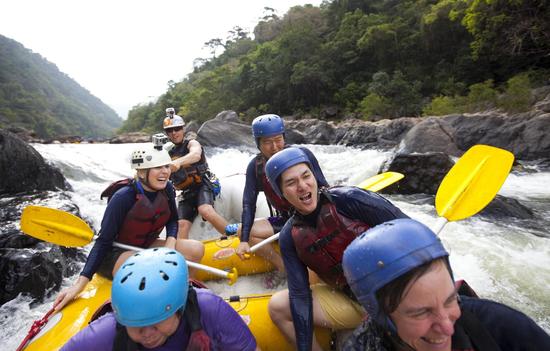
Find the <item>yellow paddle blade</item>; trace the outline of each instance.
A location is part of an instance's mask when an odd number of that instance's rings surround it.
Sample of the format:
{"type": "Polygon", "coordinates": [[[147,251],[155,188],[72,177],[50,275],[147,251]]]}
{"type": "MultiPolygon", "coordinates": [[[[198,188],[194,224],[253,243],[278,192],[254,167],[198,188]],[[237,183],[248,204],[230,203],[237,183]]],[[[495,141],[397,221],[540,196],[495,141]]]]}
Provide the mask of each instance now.
{"type": "Polygon", "coordinates": [[[75,215],[59,210],[51,208],[38,206],[27,206],[23,211],[21,219],[21,231],[31,236],[44,241],[67,247],[80,247],[89,244],[93,238],[94,234],[92,230],[85,221],[75,215]]]}
{"type": "Polygon", "coordinates": [[[435,202],[438,215],[444,217],[449,221],[460,220],[473,215],[481,210],[495,197],[508,175],[512,166],[514,158],[513,154],[508,151],[487,145],[475,145],[468,150],[457,162],[445,176],[437,192],[435,202]]]}
{"type": "Polygon", "coordinates": [[[398,181],[404,177],[404,175],[400,173],[396,172],[386,172],[376,175],[365,180],[358,185],[360,188],[371,191],[376,192],[398,181]]]}

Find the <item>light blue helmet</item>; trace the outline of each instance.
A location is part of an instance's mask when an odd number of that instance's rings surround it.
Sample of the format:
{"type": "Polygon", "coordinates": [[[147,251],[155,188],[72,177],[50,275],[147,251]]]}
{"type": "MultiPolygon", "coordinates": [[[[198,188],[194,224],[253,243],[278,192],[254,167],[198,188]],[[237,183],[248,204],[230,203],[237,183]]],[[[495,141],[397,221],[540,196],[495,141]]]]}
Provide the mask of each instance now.
{"type": "Polygon", "coordinates": [[[259,147],[259,137],[268,137],[277,135],[284,134],[285,131],[283,119],[277,115],[273,114],[265,114],[267,115],[262,115],[255,118],[252,123],[252,133],[256,141],[257,146],[259,147]]]}
{"type": "Polygon", "coordinates": [[[420,222],[410,219],[396,219],[373,227],[356,238],[344,251],[343,262],[343,270],[349,286],[360,303],[377,323],[395,330],[393,323],[383,312],[378,303],[376,296],[377,291],[389,283],[417,267],[441,257],[448,257],[448,253],[435,233],[420,222]]]}
{"type": "Polygon", "coordinates": [[[116,320],[124,326],[135,327],[149,326],[160,322],[168,318],[181,308],[185,308],[188,291],[188,270],[186,262],[183,256],[175,250],[166,248],[154,248],[141,251],[128,258],[114,276],[112,287],[112,304],[116,320]]]}
{"type": "Polygon", "coordinates": [[[310,160],[303,150],[295,147],[289,147],[278,152],[268,160],[265,167],[266,175],[274,191],[280,196],[282,196],[282,192],[278,180],[282,173],[289,168],[295,165],[302,163],[307,163],[309,167],[313,172],[313,168],[310,160]]]}

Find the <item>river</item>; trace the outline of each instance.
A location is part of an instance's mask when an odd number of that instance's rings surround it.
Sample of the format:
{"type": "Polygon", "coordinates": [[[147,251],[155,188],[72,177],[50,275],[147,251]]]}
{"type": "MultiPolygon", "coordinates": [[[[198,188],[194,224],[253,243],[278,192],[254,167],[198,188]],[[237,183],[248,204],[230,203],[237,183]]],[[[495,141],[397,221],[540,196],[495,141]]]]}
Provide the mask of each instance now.
{"type": "MultiPolygon", "coordinates": [[[[519,200],[525,205],[535,211],[537,219],[526,221],[504,219],[490,220],[475,216],[459,222],[449,223],[440,234],[445,245],[451,254],[451,262],[456,277],[465,279],[480,296],[502,302],[522,311],[531,317],[550,333],[550,237],[548,233],[550,208],[550,173],[538,171],[535,166],[529,166],[530,172],[511,173],[499,193],[519,200]]],[[[110,182],[133,175],[129,165],[129,155],[137,144],[33,144],[39,153],[52,164],[59,167],[73,188],[68,194],[79,207],[83,216],[92,220],[94,227],[97,231],[107,202],[99,199],[99,194],[110,182]]],[[[350,147],[308,145],[317,157],[328,181],[332,184],[358,184],[364,179],[376,174],[383,161],[389,157],[389,153],[375,150],[362,150],[350,147]]],[[[232,221],[239,221],[245,169],[255,150],[239,149],[206,148],[209,166],[222,182],[222,197],[215,202],[217,210],[232,221]]],[[[32,303],[28,297],[20,296],[0,307],[0,344],[3,350],[15,350],[28,331],[32,321],[42,317],[52,304],[55,294],[40,304],[32,303]]],[[[418,204],[418,196],[399,196],[389,196],[390,200],[410,216],[430,226],[434,224],[437,218],[433,205],[418,204]]],[[[242,277],[234,286],[229,286],[222,281],[208,283],[209,287],[222,296],[270,291],[263,288],[262,277],[242,277]]],[[[192,227],[191,238],[202,239],[218,236],[211,226],[197,219],[192,227]]],[[[259,198],[259,215],[267,216],[266,202],[259,198]]],[[[76,277],[72,277],[64,280],[64,286],[68,286],[76,277]]]]}

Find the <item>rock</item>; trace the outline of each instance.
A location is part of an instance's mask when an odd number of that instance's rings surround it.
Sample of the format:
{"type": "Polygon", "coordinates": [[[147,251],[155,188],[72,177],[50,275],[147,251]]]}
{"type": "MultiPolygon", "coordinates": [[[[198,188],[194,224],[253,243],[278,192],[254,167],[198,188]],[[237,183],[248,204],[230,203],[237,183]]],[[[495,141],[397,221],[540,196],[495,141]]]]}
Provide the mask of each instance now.
{"type": "MultiPolygon", "coordinates": [[[[293,130],[299,133],[301,139],[305,140],[305,143],[312,144],[318,144],[327,145],[336,143],[334,129],[333,125],[325,121],[313,119],[300,119],[302,120],[285,121],[285,130],[293,130]]],[[[289,144],[303,143],[292,139],[296,134],[289,133],[291,134],[286,135],[285,141],[289,144]]]]}
{"type": "Polygon", "coordinates": [[[218,113],[214,119],[217,120],[230,122],[241,123],[239,119],[238,115],[235,111],[227,110],[219,113],[218,113]]]}
{"type": "Polygon", "coordinates": [[[23,192],[28,192],[45,190],[68,189],[71,187],[58,169],[46,163],[40,154],[33,148],[15,135],[4,130],[0,130],[0,195],[7,194],[15,194],[23,192]]]}
{"type": "Polygon", "coordinates": [[[392,158],[382,165],[380,172],[393,171],[404,174],[405,178],[394,184],[380,191],[387,194],[412,194],[421,193],[435,195],[439,186],[444,177],[454,164],[450,157],[443,153],[426,153],[424,154],[395,154],[392,158]]]}
{"type": "Polygon", "coordinates": [[[368,122],[354,119],[346,120],[336,126],[335,129],[336,133],[335,138],[337,143],[342,145],[369,148],[387,149],[395,147],[412,127],[422,119],[419,118],[400,118],[391,120],[383,120],[376,122],[368,122]]]}
{"type": "Polygon", "coordinates": [[[130,143],[138,143],[151,142],[151,134],[146,133],[142,132],[129,132],[131,133],[126,133],[118,135],[115,137],[109,140],[109,143],[113,144],[130,143]]]}
{"type": "Polygon", "coordinates": [[[226,113],[226,114],[214,119],[209,120],[203,123],[197,133],[197,139],[201,144],[202,146],[223,147],[246,146],[256,148],[255,143],[251,135],[251,126],[243,123],[233,121],[231,115],[226,113]],[[229,120],[225,120],[224,118],[229,118],[229,120]]]}
{"type": "Polygon", "coordinates": [[[515,199],[497,195],[480,213],[481,216],[488,217],[496,219],[505,219],[510,217],[520,219],[532,219],[535,217],[533,211],[528,208],[515,199]]]}
{"type": "Polygon", "coordinates": [[[400,144],[398,150],[399,153],[409,154],[414,152],[418,153],[437,152],[442,152],[448,155],[457,156],[461,155],[462,151],[457,148],[453,136],[455,128],[446,120],[438,117],[429,117],[422,120],[412,127],[406,134],[400,144]]]}
{"type": "Polygon", "coordinates": [[[2,288],[0,291],[0,305],[14,298],[21,293],[27,294],[36,299],[42,299],[45,295],[45,293],[54,289],[59,289],[63,277],[74,274],[75,266],[67,261],[65,254],[59,246],[44,243],[40,243],[32,248],[19,249],[11,248],[0,248],[0,273],[2,288]]]}

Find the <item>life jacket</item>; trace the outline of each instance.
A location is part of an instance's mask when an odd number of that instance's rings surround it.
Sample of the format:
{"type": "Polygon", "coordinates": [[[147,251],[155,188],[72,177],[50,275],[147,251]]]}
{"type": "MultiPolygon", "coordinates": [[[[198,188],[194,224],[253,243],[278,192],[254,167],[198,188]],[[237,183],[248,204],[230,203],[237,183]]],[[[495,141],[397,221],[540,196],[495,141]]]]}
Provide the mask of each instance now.
{"type": "Polygon", "coordinates": [[[291,232],[297,253],[302,262],[319,275],[320,278],[329,285],[344,291],[349,291],[349,287],[343,273],[342,264],[342,258],[345,249],[356,237],[370,228],[367,224],[344,216],[339,213],[326,190],[322,190],[319,201],[321,201],[319,212],[316,221],[316,226],[314,227],[302,220],[299,215],[294,215],[294,220],[291,232]]]}
{"type": "MultiPolygon", "coordinates": [[[[498,345],[496,341],[483,324],[479,320],[476,315],[468,310],[461,308],[461,316],[456,322],[456,327],[460,326],[464,331],[466,335],[457,331],[453,337],[453,344],[462,345],[470,345],[470,347],[453,347],[451,351],[503,351],[498,345]]],[[[471,288],[467,282],[463,280],[459,280],[455,282],[458,295],[469,296],[467,297],[479,298],[475,291],[471,288]]]]}
{"type": "MultiPolygon", "coordinates": [[[[188,167],[182,168],[171,174],[171,179],[174,185],[177,190],[183,190],[202,183],[204,174],[208,171],[208,166],[205,155],[204,150],[202,150],[200,160],[188,167]]],[[[188,154],[189,152],[188,145],[190,140],[185,140],[182,144],[176,145],[168,151],[172,161],[188,154]]]]}
{"type": "Polygon", "coordinates": [[[110,200],[112,196],[116,191],[125,186],[133,186],[136,193],[136,201],[126,216],[117,236],[117,241],[121,243],[144,248],[148,247],[155,241],[162,230],[168,222],[171,215],[168,199],[165,190],[159,191],[154,201],[151,202],[133,179],[124,179],[113,183],[101,193],[101,198],[106,197],[110,200]]]}
{"type": "MultiPolygon", "coordinates": [[[[209,351],[211,348],[211,342],[210,338],[203,329],[200,318],[201,316],[196,292],[190,284],[189,288],[187,301],[183,313],[183,318],[180,322],[181,324],[184,320],[190,331],[189,341],[185,350],[188,351],[209,351]]],[[[116,326],[117,330],[113,344],[113,351],[135,351],[139,350],[138,345],[128,336],[126,328],[117,322],[116,326]]]]}
{"type": "Polygon", "coordinates": [[[270,214],[272,217],[276,215],[288,218],[290,217],[292,208],[291,204],[288,201],[277,194],[269,182],[265,173],[265,166],[266,162],[265,158],[262,153],[258,153],[256,157],[256,191],[263,191],[266,197],[270,211],[270,214]],[[276,213],[272,210],[275,209],[276,213]]]}

